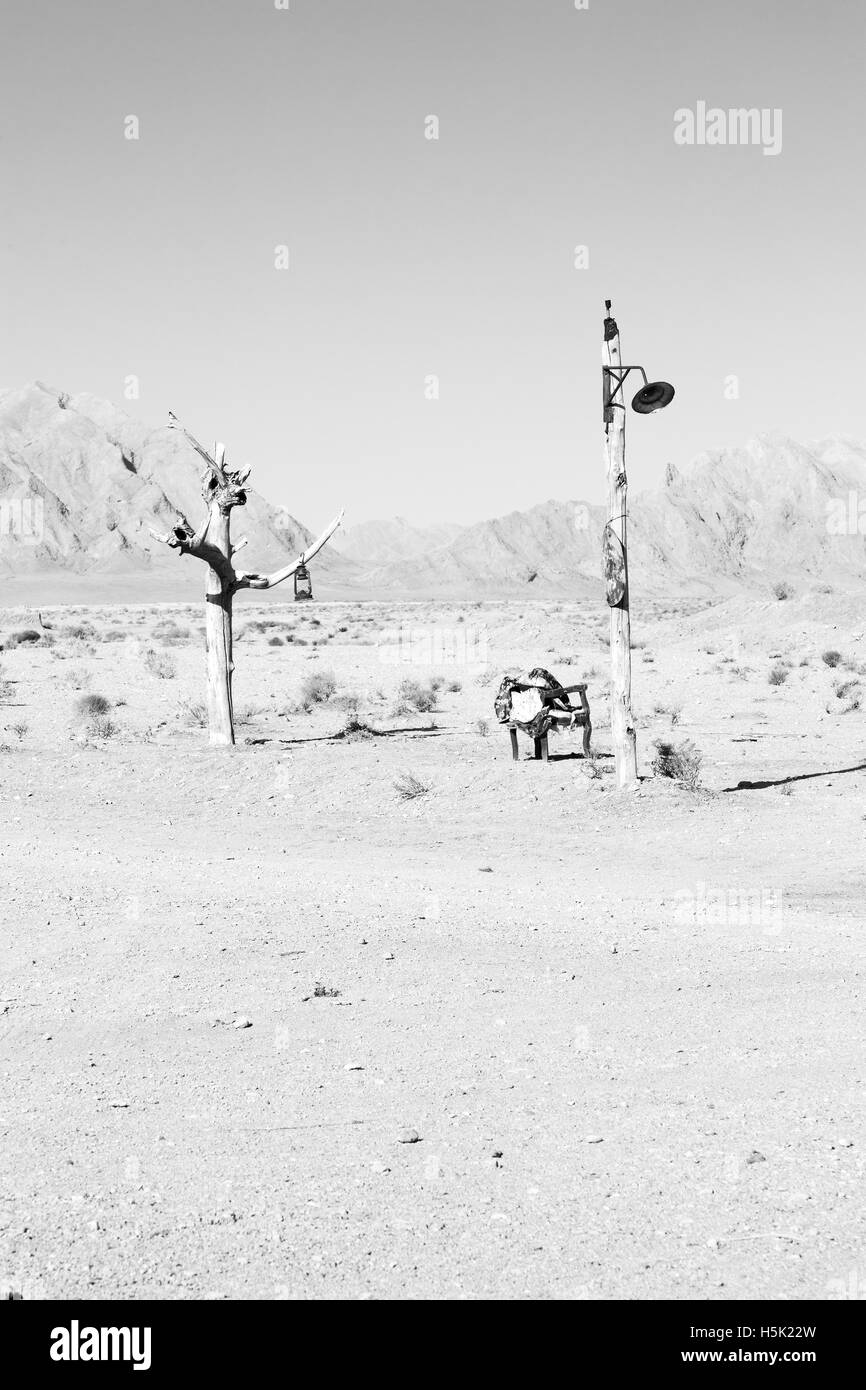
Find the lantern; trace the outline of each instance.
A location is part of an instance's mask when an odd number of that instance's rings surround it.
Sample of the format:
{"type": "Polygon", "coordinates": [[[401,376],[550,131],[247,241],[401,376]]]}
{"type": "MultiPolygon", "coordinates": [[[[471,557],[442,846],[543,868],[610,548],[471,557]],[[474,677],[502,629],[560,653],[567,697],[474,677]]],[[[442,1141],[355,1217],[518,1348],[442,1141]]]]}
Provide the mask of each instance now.
{"type": "Polygon", "coordinates": [[[299,563],[294,575],[294,593],[295,601],[306,600],[312,600],[313,595],[310,575],[302,559],[299,563]]]}

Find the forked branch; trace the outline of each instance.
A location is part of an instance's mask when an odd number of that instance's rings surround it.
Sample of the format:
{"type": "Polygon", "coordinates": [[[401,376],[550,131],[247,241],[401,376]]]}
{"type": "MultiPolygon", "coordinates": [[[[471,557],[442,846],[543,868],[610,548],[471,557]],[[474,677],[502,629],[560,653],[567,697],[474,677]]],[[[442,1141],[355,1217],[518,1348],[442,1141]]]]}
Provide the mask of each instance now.
{"type": "Polygon", "coordinates": [[[340,513],[333,520],[318,539],[293,563],[269,575],[263,575],[252,572],[237,571],[235,589],[248,588],[259,590],[270,589],[294,575],[301,566],[306,564],[318,554],[340,525],[345,511],[341,509],[340,513]]]}

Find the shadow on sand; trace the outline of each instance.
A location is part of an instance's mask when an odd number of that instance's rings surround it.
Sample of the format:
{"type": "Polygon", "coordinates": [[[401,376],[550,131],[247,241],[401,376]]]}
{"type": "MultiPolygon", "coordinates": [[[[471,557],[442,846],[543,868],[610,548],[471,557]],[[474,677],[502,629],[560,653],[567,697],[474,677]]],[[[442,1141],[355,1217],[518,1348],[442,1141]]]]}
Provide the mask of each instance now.
{"type": "Polygon", "coordinates": [[[443,729],[434,730],[421,726],[416,728],[373,730],[368,733],[353,733],[347,734],[341,731],[334,734],[299,738],[262,737],[248,738],[243,741],[248,745],[263,745],[271,743],[278,743],[284,746],[301,745],[317,742],[339,742],[343,743],[360,742],[376,739],[407,735],[429,737],[439,737],[448,735],[451,731],[443,729]]]}
{"type": "Polygon", "coordinates": [[[851,767],[800,774],[796,774],[774,780],[748,781],[740,781],[735,787],[728,787],[720,790],[726,793],[744,790],[764,789],[786,785],[805,780],[810,780],[848,774],[866,770],[866,762],[851,767]]]}

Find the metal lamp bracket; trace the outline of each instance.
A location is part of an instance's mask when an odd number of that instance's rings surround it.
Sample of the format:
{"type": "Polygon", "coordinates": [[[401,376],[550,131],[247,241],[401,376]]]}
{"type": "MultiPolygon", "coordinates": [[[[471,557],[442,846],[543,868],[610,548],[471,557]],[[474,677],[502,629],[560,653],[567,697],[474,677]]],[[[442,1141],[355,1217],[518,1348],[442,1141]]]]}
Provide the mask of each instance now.
{"type": "Polygon", "coordinates": [[[641,365],[633,364],[631,365],[603,366],[603,395],[604,417],[605,423],[610,423],[613,418],[613,407],[618,406],[624,410],[625,406],[622,396],[623,387],[629,373],[633,370],[639,371],[643,379],[644,386],[649,385],[645,370],[641,365]]]}

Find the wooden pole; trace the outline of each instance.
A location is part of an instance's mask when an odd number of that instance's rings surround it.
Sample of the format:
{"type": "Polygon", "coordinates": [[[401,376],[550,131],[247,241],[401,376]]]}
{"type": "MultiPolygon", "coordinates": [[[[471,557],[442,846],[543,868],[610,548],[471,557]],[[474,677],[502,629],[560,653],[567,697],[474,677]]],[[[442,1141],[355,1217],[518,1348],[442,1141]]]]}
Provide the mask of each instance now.
{"type": "Polygon", "coordinates": [[[625,397],[618,370],[622,363],[618,328],[610,312],[610,301],[606,301],[607,315],[604,322],[603,362],[605,453],[608,480],[609,526],[613,539],[621,547],[622,593],[617,602],[610,606],[611,702],[611,724],[616,763],[617,786],[623,790],[633,790],[638,786],[636,752],[636,737],[631,701],[631,646],[629,592],[627,557],[627,479],[625,465],[625,397]]]}

